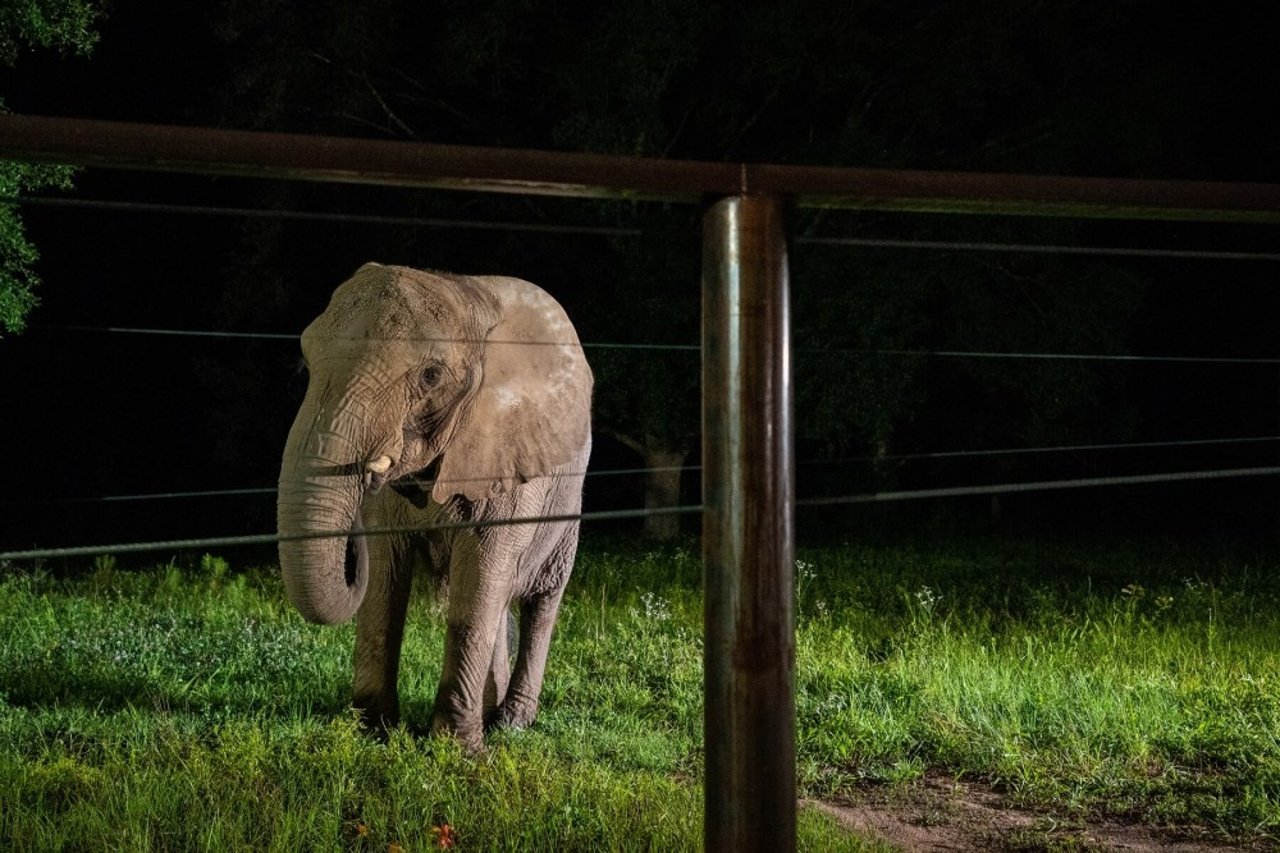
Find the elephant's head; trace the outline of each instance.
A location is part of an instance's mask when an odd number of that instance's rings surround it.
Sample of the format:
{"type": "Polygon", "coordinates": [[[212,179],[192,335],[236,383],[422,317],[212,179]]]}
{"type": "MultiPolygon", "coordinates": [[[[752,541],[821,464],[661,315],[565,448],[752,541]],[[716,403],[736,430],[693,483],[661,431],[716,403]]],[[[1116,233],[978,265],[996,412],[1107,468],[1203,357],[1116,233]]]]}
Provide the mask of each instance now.
{"type": "Polygon", "coordinates": [[[588,434],[591,376],[573,328],[559,305],[541,289],[517,279],[459,277],[367,263],[336,290],[327,309],[303,331],[302,348],[310,376],[307,393],[288,437],[281,468],[278,502],[281,565],[288,597],[308,620],[332,624],[350,619],[362,601],[368,573],[365,536],[320,537],[315,534],[356,531],[362,528],[361,506],[367,496],[393,480],[418,473],[439,460],[431,498],[443,504],[458,495],[471,502],[491,498],[575,459],[588,434]]]}

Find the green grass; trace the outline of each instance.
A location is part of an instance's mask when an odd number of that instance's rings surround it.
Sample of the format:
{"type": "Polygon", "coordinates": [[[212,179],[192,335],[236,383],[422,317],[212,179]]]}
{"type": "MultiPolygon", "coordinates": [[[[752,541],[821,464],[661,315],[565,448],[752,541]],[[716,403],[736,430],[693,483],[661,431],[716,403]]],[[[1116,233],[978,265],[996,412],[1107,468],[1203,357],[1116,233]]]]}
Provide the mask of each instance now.
{"type": "MultiPolygon", "coordinates": [[[[481,757],[464,757],[451,741],[420,736],[439,669],[441,614],[429,599],[414,602],[400,686],[409,727],[382,743],[360,734],[347,707],[352,630],[309,627],[287,606],[274,571],[230,568],[217,558],[145,571],[120,570],[107,558],[67,578],[10,567],[0,577],[0,848],[22,850],[351,850],[432,849],[445,822],[467,850],[680,850],[701,845],[701,609],[699,560],[687,547],[647,551],[615,541],[585,545],[558,627],[537,726],[495,737],[481,757]]],[[[798,572],[797,740],[802,794],[837,798],[864,785],[905,784],[931,770],[994,782],[1018,801],[1076,815],[1103,812],[1149,823],[1207,826],[1228,837],[1256,838],[1280,832],[1280,569],[1275,558],[1153,543],[1081,547],[1029,541],[804,550],[798,572]]],[[[865,849],[865,843],[807,809],[801,816],[801,850],[865,849]]]]}
{"type": "Polygon", "coordinates": [[[802,780],[815,792],[834,793],[859,779],[890,781],[913,777],[928,767],[996,782],[1022,802],[1081,813],[1092,811],[1155,823],[1205,826],[1230,836],[1273,835],[1280,826],[1280,578],[1274,558],[1261,561],[1182,553],[1173,548],[1084,550],[1017,546],[979,556],[952,553],[851,552],[814,555],[812,571],[824,578],[862,576],[852,585],[824,582],[802,600],[798,685],[802,780]]]}

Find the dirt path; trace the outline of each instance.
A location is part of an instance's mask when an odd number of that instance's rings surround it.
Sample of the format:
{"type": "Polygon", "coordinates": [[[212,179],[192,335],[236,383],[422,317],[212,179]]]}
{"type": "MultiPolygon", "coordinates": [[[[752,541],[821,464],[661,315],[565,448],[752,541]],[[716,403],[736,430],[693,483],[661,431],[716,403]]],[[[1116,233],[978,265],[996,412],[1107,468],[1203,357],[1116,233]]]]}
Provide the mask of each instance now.
{"type": "Polygon", "coordinates": [[[854,801],[841,803],[810,801],[804,803],[832,816],[849,829],[881,839],[905,851],[1035,851],[1039,850],[1096,851],[1166,851],[1170,853],[1213,853],[1235,850],[1275,850],[1273,845],[1230,846],[1187,832],[1180,833],[1110,820],[1098,821],[1063,820],[1046,813],[1031,812],[1011,807],[997,791],[977,783],[959,782],[944,776],[929,776],[904,791],[869,790],[854,801]]]}

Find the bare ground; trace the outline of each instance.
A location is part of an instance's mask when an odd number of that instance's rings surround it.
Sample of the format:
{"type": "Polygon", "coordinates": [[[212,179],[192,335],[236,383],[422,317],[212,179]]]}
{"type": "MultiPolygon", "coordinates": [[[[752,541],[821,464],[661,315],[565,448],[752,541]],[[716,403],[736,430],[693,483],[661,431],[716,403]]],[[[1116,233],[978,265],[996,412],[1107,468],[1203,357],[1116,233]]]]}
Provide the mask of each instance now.
{"type": "Polygon", "coordinates": [[[1060,818],[1046,812],[1035,812],[1012,807],[998,791],[979,783],[958,781],[943,775],[930,775],[905,789],[869,789],[844,802],[808,801],[804,803],[837,819],[843,826],[906,851],[1170,851],[1174,853],[1215,853],[1234,850],[1276,850],[1275,845],[1265,841],[1235,846],[1211,839],[1206,831],[1194,829],[1172,830],[1106,819],[1060,818]]]}

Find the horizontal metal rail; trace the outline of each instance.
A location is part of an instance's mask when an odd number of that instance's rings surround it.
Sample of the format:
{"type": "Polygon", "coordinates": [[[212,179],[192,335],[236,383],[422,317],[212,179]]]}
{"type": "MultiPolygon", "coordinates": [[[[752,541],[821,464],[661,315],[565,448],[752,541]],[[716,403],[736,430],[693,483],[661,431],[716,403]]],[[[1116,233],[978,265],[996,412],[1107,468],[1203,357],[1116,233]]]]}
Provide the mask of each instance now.
{"type": "Polygon", "coordinates": [[[641,199],[698,203],[709,197],[767,194],[785,196],[800,206],[886,211],[1280,223],[1280,185],[825,167],[675,160],[479,147],[13,115],[0,117],[0,157],[74,165],[331,182],[578,197],[641,199]]]}

